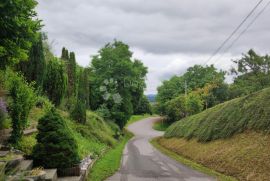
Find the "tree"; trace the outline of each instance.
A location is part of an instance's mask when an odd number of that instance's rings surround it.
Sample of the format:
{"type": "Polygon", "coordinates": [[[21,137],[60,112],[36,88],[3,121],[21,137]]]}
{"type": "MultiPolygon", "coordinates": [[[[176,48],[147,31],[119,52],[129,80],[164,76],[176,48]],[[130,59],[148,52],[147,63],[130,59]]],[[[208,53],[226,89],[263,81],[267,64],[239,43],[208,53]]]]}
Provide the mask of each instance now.
{"type": "Polygon", "coordinates": [[[232,74],[238,76],[234,79],[234,83],[230,86],[230,97],[232,98],[242,96],[262,89],[270,86],[270,78],[269,74],[270,66],[270,58],[268,55],[262,56],[258,55],[253,49],[249,50],[247,54],[244,54],[242,58],[238,60],[234,60],[233,62],[237,65],[237,69],[233,68],[232,68],[231,72],[232,74]]]}
{"type": "Polygon", "coordinates": [[[21,68],[19,68],[23,73],[26,78],[29,82],[35,81],[36,83],[35,88],[41,87],[42,89],[44,76],[45,74],[46,66],[44,54],[43,43],[42,34],[39,34],[39,36],[38,40],[34,43],[33,43],[29,56],[29,60],[24,62],[20,62],[19,67],[21,68]]]}
{"type": "Polygon", "coordinates": [[[183,94],[165,103],[165,114],[170,122],[174,122],[179,120],[185,117],[196,114],[203,110],[203,102],[200,96],[194,92],[191,92],[186,96],[183,94]]]}
{"type": "Polygon", "coordinates": [[[46,94],[51,101],[57,106],[60,105],[62,99],[65,94],[67,82],[66,77],[64,64],[59,60],[56,57],[48,62],[45,78],[44,77],[43,89],[46,94]]]}
{"type": "Polygon", "coordinates": [[[60,169],[73,167],[75,165],[79,163],[78,148],[77,144],[71,134],[65,122],[61,116],[54,110],[49,111],[45,116],[40,119],[37,127],[39,132],[36,137],[37,143],[34,148],[33,151],[34,165],[39,166],[46,168],[55,168],[60,169]]]}
{"type": "Polygon", "coordinates": [[[137,100],[143,95],[142,92],[145,85],[144,81],[147,70],[139,60],[132,61],[132,53],[127,45],[119,41],[115,41],[106,45],[100,50],[98,55],[94,56],[92,60],[92,77],[90,82],[91,86],[90,97],[90,102],[94,101],[94,103],[90,103],[97,109],[101,106],[105,107],[113,113],[111,119],[115,120],[117,124],[122,128],[133,112],[132,95],[135,95],[137,100]]]}
{"type": "Polygon", "coordinates": [[[83,124],[86,122],[86,107],[84,102],[78,99],[76,103],[74,108],[71,113],[71,117],[74,121],[75,120],[80,123],[83,124]]]}
{"type": "Polygon", "coordinates": [[[86,108],[88,104],[89,106],[89,96],[88,73],[88,69],[81,68],[81,70],[79,74],[79,80],[77,100],[74,108],[71,113],[71,116],[72,118],[80,123],[84,124],[86,121],[86,108]]]}
{"type": "Polygon", "coordinates": [[[74,52],[70,52],[69,54],[68,50],[64,47],[63,46],[61,58],[65,63],[66,65],[67,78],[68,82],[67,83],[67,98],[69,99],[75,96],[76,96],[76,61],[75,54],[74,52]]]}
{"type": "Polygon", "coordinates": [[[32,44],[37,37],[37,31],[41,29],[40,20],[34,19],[37,15],[35,11],[36,4],[38,3],[34,0],[28,0],[24,1],[16,0],[7,0],[0,2],[0,46],[0,68],[2,69],[9,65],[13,65],[21,61],[28,59],[28,55],[32,44]]]}
{"type": "MultiPolygon", "coordinates": [[[[156,100],[157,100],[157,108],[161,114],[165,114],[166,110],[166,103],[171,100],[180,95],[185,93],[185,91],[190,92],[191,92],[197,89],[203,88],[208,84],[213,84],[218,86],[216,90],[217,91],[212,93],[218,93],[218,96],[214,95],[215,101],[215,103],[220,102],[224,99],[218,90],[219,85],[220,86],[224,87],[225,74],[226,73],[222,71],[218,71],[213,65],[204,67],[200,65],[195,65],[195,66],[188,68],[186,72],[181,76],[173,76],[170,80],[164,81],[162,85],[158,88],[158,92],[156,100]],[[185,90],[185,85],[187,85],[187,90],[185,90]],[[218,100],[219,98],[221,99],[222,97],[222,100],[218,100]]],[[[210,105],[214,105],[213,100],[210,105]]]]}
{"type": "Polygon", "coordinates": [[[134,114],[152,114],[152,109],[149,101],[147,97],[145,96],[143,96],[140,100],[137,106],[136,107],[135,111],[134,109],[134,114]]]}
{"type": "Polygon", "coordinates": [[[9,142],[16,146],[20,140],[22,138],[24,129],[26,128],[28,115],[35,102],[35,96],[32,85],[27,83],[24,78],[20,75],[9,70],[7,74],[8,79],[7,80],[7,85],[8,89],[11,99],[8,105],[9,109],[9,114],[11,118],[12,122],[12,131],[11,136],[9,142]]]}

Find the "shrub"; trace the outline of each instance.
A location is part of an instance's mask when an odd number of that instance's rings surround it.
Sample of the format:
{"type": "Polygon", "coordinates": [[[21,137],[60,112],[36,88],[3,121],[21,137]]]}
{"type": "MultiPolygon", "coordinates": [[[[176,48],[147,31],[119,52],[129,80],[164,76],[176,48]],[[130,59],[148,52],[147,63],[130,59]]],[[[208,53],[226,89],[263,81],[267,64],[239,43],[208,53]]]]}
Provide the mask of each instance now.
{"type": "Polygon", "coordinates": [[[37,143],[33,151],[34,165],[38,166],[42,166],[45,168],[59,168],[57,169],[73,167],[75,165],[79,163],[78,148],[77,144],[71,134],[64,120],[55,110],[51,110],[43,117],[39,121],[38,128],[39,132],[37,136],[37,143]]]}
{"type": "Polygon", "coordinates": [[[8,71],[8,75],[7,86],[9,91],[10,97],[11,98],[8,105],[9,109],[9,113],[12,121],[12,131],[11,136],[9,141],[16,146],[22,137],[23,133],[23,131],[25,128],[27,124],[27,119],[31,109],[33,106],[35,102],[35,96],[32,85],[27,83],[23,77],[19,74],[15,73],[11,71],[8,71]]]}
{"type": "Polygon", "coordinates": [[[78,100],[75,106],[75,107],[71,113],[71,115],[72,119],[73,119],[79,122],[79,123],[83,123],[83,125],[86,121],[86,108],[85,104],[78,100]]]}
{"type": "Polygon", "coordinates": [[[0,129],[3,129],[4,125],[4,122],[6,118],[7,108],[6,109],[6,104],[2,98],[0,98],[0,129]]]}
{"type": "Polygon", "coordinates": [[[203,102],[201,98],[198,94],[192,92],[186,96],[185,95],[181,95],[169,101],[165,104],[165,113],[168,117],[171,122],[177,121],[183,118],[200,112],[203,108],[203,102]]]}

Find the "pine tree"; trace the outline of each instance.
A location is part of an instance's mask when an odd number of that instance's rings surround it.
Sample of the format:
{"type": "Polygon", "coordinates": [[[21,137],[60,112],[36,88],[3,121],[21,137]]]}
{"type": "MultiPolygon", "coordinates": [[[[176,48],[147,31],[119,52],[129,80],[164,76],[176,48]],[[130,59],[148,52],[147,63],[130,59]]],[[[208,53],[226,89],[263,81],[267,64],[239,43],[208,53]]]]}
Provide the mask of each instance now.
{"type": "Polygon", "coordinates": [[[51,110],[43,117],[39,120],[38,127],[37,143],[33,151],[34,165],[39,166],[46,168],[55,168],[60,169],[73,167],[75,165],[79,163],[78,147],[64,120],[55,110],[51,110]]]}

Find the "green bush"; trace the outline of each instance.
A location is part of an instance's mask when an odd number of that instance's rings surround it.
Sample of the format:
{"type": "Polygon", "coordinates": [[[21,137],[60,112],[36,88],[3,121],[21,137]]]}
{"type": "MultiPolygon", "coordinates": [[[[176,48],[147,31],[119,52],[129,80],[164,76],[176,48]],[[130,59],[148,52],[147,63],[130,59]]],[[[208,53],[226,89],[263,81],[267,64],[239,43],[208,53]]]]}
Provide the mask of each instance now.
{"type": "Polygon", "coordinates": [[[11,118],[12,122],[12,131],[11,136],[9,141],[16,146],[22,137],[23,133],[23,131],[26,127],[27,125],[27,121],[29,113],[35,102],[35,96],[34,91],[32,85],[27,83],[23,77],[19,74],[15,73],[11,71],[7,71],[7,85],[9,92],[10,98],[11,98],[8,105],[9,109],[9,114],[11,118]]]}
{"type": "Polygon", "coordinates": [[[75,106],[75,107],[71,113],[71,115],[72,119],[73,119],[80,123],[84,124],[86,121],[86,108],[85,104],[78,100],[75,106]]]}
{"type": "Polygon", "coordinates": [[[38,166],[42,166],[45,168],[68,168],[73,166],[79,163],[78,148],[77,144],[74,139],[71,135],[71,133],[62,117],[57,113],[53,110],[52,110],[39,120],[38,128],[39,132],[37,136],[37,143],[33,151],[34,165],[38,166]]]}
{"type": "Polygon", "coordinates": [[[201,111],[202,111],[203,107],[203,101],[202,101],[200,96],[194,93],[191,93],[186,96],[185,95],[181,95],[169,101],[165,104],[165,115],[169,116],[168,117],[168,120],[171,122],[177,121],[187,116],[195,114],[201,111]]]}

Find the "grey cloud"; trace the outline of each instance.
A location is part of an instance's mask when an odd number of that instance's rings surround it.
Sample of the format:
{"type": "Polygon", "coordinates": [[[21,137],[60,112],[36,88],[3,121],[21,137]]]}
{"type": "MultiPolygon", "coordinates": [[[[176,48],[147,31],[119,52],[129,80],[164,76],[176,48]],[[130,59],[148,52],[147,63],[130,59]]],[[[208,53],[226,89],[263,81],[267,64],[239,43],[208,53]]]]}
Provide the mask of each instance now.
{"type": "MultiPolygon", "coordinates": [[[[141,59],[150,67],[157,64],[155,71],[150,72],[148,83],[155,82],[151,87],[155,87],[162,80],[167,78],[173,74],[181,72],[187,67],[197,63],[203,63],[210,55],[232,31],[254,6],[257,1],[251,0],[158,0],[66,0],[38,0],[39,4],[37,11],[45,26],[43,30],[48,33],[50,40],[55,40],[54,48],[59,56],[62,46],[65,46],[71,50],[76,52],[78,62],[82,65],[87,65],[90,59],[90,55],[96,54],[97,50],[114,39],[121,40],[130,45],[136,56],[138,54],[141,59]],[[166,69],[167,64],[173,64],[177,58],[179,63],[174,71],[166,69]],[[190,59],[187,57],[196,57],[196,59],[190,59]],[[137,49],[141,53],[136,54],[137,49]]],[[[250,48],[254,48],[263,54],[269,51],[270,29],[270,23],[268,23],[269,11],[265,12],[254,25],[233,47],[229,52],[229,56],[233,57],[238,56],[245,52],[250,48]]]]}

